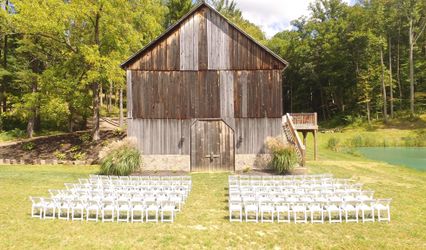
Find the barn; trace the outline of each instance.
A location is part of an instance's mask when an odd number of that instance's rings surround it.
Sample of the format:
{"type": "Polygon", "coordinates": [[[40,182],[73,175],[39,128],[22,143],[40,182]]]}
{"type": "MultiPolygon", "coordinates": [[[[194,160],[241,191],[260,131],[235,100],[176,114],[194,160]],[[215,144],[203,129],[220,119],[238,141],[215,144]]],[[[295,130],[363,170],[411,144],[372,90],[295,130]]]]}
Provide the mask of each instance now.
{"type": "Polygon", "coordinates": [[[282,124],[283,109],[282,74],[288,63],[249,36],[206,3],[200,3],[173,26],[121,65],[127,72],[128,136],[137,138],[138,146],[143,155],[143,169],[149,170],[202,171],[230,171],[241,170],[247,167],[262,168],[266,166],[268,157],[263,143],[268,136],[279,136],[283,133],[282,124]]]}

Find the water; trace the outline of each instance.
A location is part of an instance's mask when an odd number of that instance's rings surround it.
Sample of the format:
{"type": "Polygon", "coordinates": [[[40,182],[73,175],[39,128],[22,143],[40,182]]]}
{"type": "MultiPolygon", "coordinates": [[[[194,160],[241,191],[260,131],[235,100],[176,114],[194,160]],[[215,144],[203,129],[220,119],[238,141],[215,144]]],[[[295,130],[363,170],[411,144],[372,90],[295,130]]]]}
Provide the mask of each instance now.
{"type": "Polygon", "coordinates": [[[383,161],[392,164],[396,165],[400,165],[420,170],[426,171],[426,147],[413,148],[407,147],[366,147],[362,148],[358,148],[359,152],[366,157],[373,160],[383,161]]]}

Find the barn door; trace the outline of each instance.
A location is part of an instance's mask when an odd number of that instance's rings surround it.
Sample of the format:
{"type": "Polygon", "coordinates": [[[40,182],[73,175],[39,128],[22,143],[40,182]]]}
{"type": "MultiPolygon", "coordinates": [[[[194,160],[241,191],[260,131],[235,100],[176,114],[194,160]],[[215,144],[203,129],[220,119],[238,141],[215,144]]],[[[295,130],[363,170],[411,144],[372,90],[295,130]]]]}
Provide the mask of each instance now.
{"type": "Polygon", "coordinates": [[[232,129],[222,121],[215,120],[213,121],[198,121],[191,127],[191,171],[234,171],[234,134],[232,129]]]}

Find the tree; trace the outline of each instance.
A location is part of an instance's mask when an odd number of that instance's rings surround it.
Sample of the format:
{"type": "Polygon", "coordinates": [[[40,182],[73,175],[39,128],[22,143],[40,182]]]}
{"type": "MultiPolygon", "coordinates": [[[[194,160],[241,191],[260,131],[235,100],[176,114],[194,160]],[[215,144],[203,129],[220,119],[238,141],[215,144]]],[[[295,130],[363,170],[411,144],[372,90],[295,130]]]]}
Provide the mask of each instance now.
{"type": "Polygon", "coordinates": [[[189,12],[193,5],[191,0],[167,0],[166,5],[168,9],[168,13],[166,14],[165,23],[166,28],[175,23],[180,19],[187,13],[189,12]]]}
{"type": "Polygon", "coordinates": [[[415,99],[415,90],[414,86],[415,82],[414,75],[414,50],[419,38],[420,38],[426,27],[426,5],[424,1],[407,0],[405,1],[401,1],[401,7],[405,14],[408,21],[409,26],[408,30],[409,44],[409,71],[410,93],[410,107],[411,115],[414,116],[415,114],[415,109],[414,105],[415,99]]]}

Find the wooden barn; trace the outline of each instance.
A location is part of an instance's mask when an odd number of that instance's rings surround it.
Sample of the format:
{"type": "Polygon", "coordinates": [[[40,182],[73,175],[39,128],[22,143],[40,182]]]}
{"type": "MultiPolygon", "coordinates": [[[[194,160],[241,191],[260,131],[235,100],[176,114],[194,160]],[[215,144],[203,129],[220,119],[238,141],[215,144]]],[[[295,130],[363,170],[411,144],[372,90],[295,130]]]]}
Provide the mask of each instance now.
{"type": "Polygon", "coordinates": [[[253,39],[206,3],[200,3],[179,21],[158,38],[124,62],[121,67],[127,71],[128,136],[137,138],[139,148],[143,155],[144,169],[153,170],[218,171],[228,171],[241,170],[248,166],[258,168],[265,167],[267,160],[264,143],[267,136],[279,136],[283,134],[282,121],[283,111],[282,74],[288,63],[253,39]]]}

